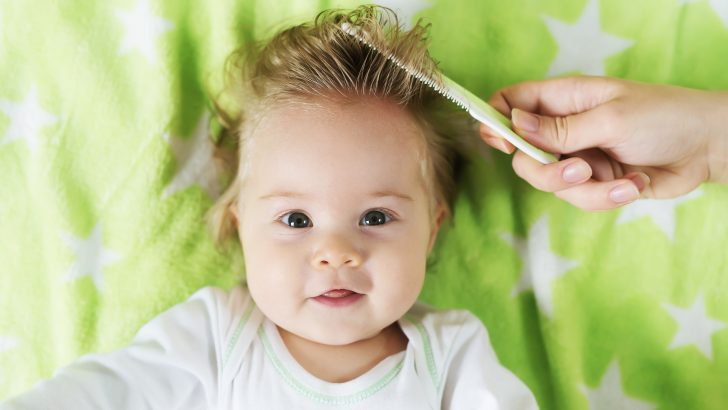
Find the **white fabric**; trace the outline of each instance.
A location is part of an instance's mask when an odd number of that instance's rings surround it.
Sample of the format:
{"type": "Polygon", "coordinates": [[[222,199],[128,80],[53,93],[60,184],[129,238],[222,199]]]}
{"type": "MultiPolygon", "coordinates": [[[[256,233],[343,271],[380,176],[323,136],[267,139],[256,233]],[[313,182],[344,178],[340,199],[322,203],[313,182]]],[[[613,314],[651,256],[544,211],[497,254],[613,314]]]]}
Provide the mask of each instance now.
{"type": "Polygon", "coordinates": [[[56,373],[53,378],[40,382],[29,392],[0,405],[0,410],[33,409],[321,409],[535,409],[537,405],[531,392],[522,382],[500,364],[490,344],[486,330],[478,319],[466,311],[436,311],[417,303],[399,323],[409,341],[406,350],[386,358],[368,372],[353,380],[343,383],[329,383],[314,377],[299,365],[286,349],[274,324],[265,318],[255,306],[246,288],[239,286],[228,292],[213,288],[202,289],[185,302],[160,315],[142,328],[131,345],[124,349],[104,355],[87,355],[56,373]]]}

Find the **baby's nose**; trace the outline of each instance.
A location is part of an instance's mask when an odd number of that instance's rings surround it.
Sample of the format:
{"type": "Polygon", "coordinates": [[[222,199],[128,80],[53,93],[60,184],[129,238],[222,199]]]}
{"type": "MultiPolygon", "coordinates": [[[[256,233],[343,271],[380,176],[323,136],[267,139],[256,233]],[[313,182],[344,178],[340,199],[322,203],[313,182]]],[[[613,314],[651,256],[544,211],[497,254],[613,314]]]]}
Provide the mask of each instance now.
{"type": "Polygon", "coordinates": [[[313,254],[311,262],[314,267],[330,267],[337,268],[345,266],[350,267],[358,267],[362,262],[362,254],[354,245],[351,241],[339,236],[325,238],[319,242],[317,247],[313,254]]]}

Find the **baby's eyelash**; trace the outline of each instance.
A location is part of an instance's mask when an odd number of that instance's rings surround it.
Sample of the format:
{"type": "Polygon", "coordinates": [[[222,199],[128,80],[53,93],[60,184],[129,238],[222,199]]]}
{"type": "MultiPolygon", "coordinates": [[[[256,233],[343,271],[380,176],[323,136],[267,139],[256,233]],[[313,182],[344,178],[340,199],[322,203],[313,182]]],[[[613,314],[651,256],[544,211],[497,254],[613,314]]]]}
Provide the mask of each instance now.
{"type": "Polygon", "coordinates": [[[385,222],[381,224],[376,224],[371,226],[378,226],[387,225],[398,220],[398,216],[392,211],[388,209],[384,208],[372,208],[363,212],[360,218],[360,224],[365,226],[369,225],[361,223],[368,214],[372,212],[381,212],[385,217],[385,222]]]}
{"type": "Polygon", "coordinates": [[[372,211],[378,211],[383,213],[389,218],[393,221],[398,219],[398,216],[392,211],[388,209],[384,208],[374,208],[366,211],[363,213],[365,214],[372,211]]]}
{"type": "Polygon", "coordinates": [[[289,210],[279,214],[278,215],[274,220],[274,222],[277,222],[282,224],[286,226],[290,226],[285,222],[283,221],[284,217],[294,214],[300,214],[304,215],[306,219],[310,222],[312,222],[312,220],[310,216],[304,211],[300,210],[289,210]]]}
{"type": "MultiPolygon", "coordinates": [[[[373,208],[365,210],[360,217],[360,221],[366,215],[371,212],[375,211],[383,213],[387,219],[387,223],[390,223],[399,220],[399,216],[393,211],[389,209],[385,208],[373,208]]],[[[289,210],[279,213],[273,218],[273,222],[280,223],[287,226],[287,225],[283,220],[284,217],[295,213],[300,213],[306,216],[310,221],[311,219],[305,211],[298,209],[289,210]]]]}

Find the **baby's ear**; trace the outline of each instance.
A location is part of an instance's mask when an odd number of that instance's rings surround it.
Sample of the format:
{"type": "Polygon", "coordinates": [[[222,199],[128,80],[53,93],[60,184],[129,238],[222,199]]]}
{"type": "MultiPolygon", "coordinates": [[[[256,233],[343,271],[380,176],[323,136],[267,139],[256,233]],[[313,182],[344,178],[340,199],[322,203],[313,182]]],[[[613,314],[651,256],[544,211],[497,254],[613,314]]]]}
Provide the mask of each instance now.
{"type": "Polygon", "coordinates": [[[232,217],[232,221],[236,228],[239,228],[239,216],[237,206],[237,202],[234,202],[229,205],[228,210],[231,213],[232,217]]]}
{"type": "Polygon", "coordinates": [[[434,212],[432,221],[433,221],[430,234],[430,238],[428,246],[428,254],[430,253],[435,243],[437,235],[442,224],[446,218],[448,213],[446,206],[440,203],[437,206],[434,212]]]}

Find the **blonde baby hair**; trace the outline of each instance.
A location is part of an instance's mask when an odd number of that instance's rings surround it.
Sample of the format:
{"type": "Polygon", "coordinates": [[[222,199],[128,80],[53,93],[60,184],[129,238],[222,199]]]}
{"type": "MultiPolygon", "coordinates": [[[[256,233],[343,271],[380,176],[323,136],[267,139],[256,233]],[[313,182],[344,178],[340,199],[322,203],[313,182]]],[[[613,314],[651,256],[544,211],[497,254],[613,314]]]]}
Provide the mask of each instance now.
{"type": "Polygon", "coordinates": [[[292,102],[305,103],[319,98],[344,102],[364,97],[376,97],[393,101],[412,114],[424,133],[425,157],[423,164],[423,174],[431,199],[431,211],[435,204],[443,204],[449,215],[455,190],[454,166],[457,158],[457,136],[465,131],[464,118],[433,90],[398,67],[381,54],[360,42],[341,29],[344,22],[367,34],[368,41],[389,51],[404,63],[434,77],[438,75],[437,64],[428,53],[428,25],[418,23],[408,30],[402,29],[394,11],[384,7],[365,5],[350,11],[332,10],[321,12],[313,21],[284,29],[262,44],[249,43],[232,53],[225,66],[232,84],[227,91],[231,94],[235,115],[214,100],[218,118],[224,128],[217,145],[236,154],[226,156],[229,169],[234,175],[232,183],[212,207],[207,216],[215,241],[219,244],[234,236],[236,226],[229,207],[235,204],[247,172],[248,157],[253,143],[252,131],[264,112],[275,105],[292,102]]]}

